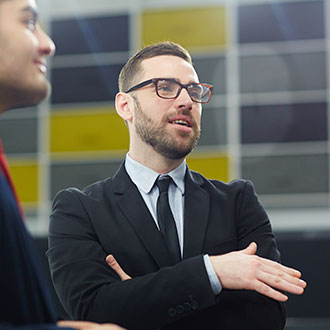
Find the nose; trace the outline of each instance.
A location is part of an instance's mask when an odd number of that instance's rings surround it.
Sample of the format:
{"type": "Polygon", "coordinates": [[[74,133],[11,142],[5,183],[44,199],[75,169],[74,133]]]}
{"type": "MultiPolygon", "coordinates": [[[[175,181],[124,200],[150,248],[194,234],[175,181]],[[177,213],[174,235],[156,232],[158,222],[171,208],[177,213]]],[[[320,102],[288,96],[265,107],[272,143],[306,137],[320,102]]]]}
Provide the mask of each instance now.
{"type": "Polygon", "coordinates": [[[39,53],[44,56],[53,56],[55,53],[56,48],[54,43],[52,39],[40,28],[39,28],[37,32],[38,33],[39,47],[39,53]]]}
{"type": "Polygon", "coordinates": [[[192,101],[190,96],[186,88],[182,88],[181,91],[176,100],[177,102],[177,107],[181,109],[187,109],[191,110],[194,102],[192,101]]]}

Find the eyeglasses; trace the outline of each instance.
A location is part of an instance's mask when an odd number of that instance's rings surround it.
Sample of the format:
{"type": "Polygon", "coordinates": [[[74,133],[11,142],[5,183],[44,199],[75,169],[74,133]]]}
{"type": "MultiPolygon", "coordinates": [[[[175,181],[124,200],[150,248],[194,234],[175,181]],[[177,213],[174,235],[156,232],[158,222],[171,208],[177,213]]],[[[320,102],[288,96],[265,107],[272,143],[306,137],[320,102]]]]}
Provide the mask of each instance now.
{"type": "Polygon", "coordinates": [[[143,87],[152,83],[155,87],[156,93],[160,98],[169,99],[174,99],[178,97],[182,89],[186,89],[190,97],[193,102],[202,103],[208,103],[211,97],[213,86],[209,84],[200,83],[182,84],[174,79],[166,78],[152,78],[154,79],[147,80],[136,85],[127,90],[125,93],[128,93],[143,87]]]}

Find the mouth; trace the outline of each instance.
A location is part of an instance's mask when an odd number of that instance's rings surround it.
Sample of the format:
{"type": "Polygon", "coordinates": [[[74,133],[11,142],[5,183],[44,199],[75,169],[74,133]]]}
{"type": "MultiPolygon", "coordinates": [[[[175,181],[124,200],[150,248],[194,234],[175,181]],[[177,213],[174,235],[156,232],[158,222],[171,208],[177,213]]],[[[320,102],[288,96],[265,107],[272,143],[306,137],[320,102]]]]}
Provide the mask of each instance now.
{"type": "Polygon", "coordinates": [[[192,128],[193,124],[193,121],[191,117],[187,115],[186,115],[181,114],[177,115],[169,117],[168,122],[168,123],[180,126],[182,128],[192,128]]]}
{"type": "Polygon", "coordinates": [[[182,120],[173,120],[168,122],[171,124],[176,124],[187,127],[191,127],[191,125],[188,121],[182,120]]]}
{"type": "Polygon", "coordinates": [[[47,72],[47,67],[46,63],[40,60],[36,60],[38,61],[35,61],[35,63],[37,66],[40,72],[45,75],[47,72]]]}

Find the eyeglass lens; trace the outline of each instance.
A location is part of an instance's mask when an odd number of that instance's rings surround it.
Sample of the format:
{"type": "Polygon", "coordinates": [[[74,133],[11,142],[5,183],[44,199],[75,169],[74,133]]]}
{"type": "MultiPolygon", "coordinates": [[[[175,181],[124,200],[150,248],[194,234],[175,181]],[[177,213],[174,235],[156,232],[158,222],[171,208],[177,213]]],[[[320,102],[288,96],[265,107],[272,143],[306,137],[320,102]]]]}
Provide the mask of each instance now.
{"type": "MultiPolygon", "coordinates": [[[[178,94],[182,87],[179,83],[173,80],[158,80],[157,83],[157,91],[159,96],[165,98],[175,98],[179,95],[178,94]]],[[[197,102],[201,102],[208,101],[210,92],[209,88],[200,84],[191,84],[186,88],[192,100],[197,102]]]]}

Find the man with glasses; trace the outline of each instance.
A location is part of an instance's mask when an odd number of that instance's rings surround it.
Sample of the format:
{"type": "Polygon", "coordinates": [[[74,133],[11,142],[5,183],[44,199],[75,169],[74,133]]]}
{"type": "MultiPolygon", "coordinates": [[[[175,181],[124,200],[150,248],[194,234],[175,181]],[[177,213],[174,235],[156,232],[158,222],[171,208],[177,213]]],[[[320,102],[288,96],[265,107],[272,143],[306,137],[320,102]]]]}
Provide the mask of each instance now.
{"type": "Polygon", "coordinates": [[[50,226],[50,246],[48,252],[53,280],[61,301],[74,318],[114,322],[131,329],[264,329],[283,329],[285,322],[285,311],[282,303],[288,297],[280,291],[301,294],[306,284],[298,271],[279,265],[279,254],[267,215],[256,197],[252,184],[244,180],[236,180],[228,184],[215,180],[209,180],[187,168],[185,158],[193,149],[199,140],[202,105],[210,100],[213,86],[199,81],[188,52],[177,44],[162,42],[145,48],[129,59],[119,75],[119,92],[116,97],[116,110],[127,124],[130,136],[129,151],[124,162],[114,176],[89,186],[82,191],[73,188],[62,191],[55,198],[50,226]]]}

